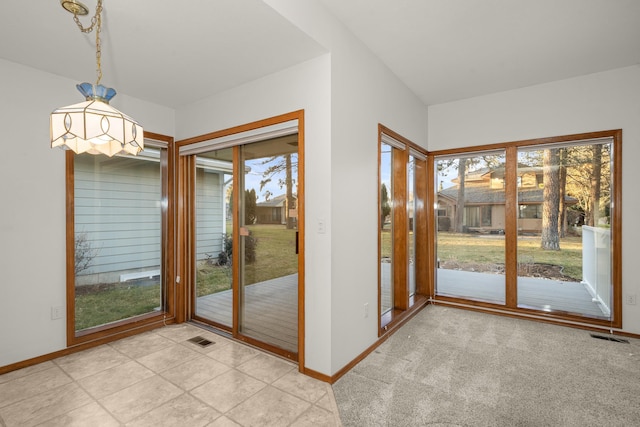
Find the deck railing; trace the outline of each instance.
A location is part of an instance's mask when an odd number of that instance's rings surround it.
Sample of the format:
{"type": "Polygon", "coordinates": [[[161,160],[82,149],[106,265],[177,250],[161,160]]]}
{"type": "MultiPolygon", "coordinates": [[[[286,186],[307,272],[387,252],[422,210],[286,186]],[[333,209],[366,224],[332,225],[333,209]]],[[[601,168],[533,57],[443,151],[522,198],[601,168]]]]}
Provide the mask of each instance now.
{"type": "Polygon", "coordinates": [[[605,314],[610,314],[611,306],[611,290],[612,286],[611,273],[611,234],[609,229],[586,226],[582,226],[582,258],[583,282],[592,296],[594,301],[600,303],[605,314]]]}

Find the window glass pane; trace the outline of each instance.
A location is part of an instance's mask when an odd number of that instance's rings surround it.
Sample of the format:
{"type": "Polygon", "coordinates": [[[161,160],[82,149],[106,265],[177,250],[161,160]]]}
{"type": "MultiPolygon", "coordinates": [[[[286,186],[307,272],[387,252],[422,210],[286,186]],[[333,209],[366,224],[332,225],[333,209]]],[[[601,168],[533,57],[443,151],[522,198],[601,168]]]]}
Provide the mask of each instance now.
{"type": "Polygon", "coordinates": [[[162,306],[162,184],[159,150],[145,149],[145,157],[116,156],[111,158],[104,156],[76,155],[74,160],[75,250],[75,330],[81,330],[161,310],[162,306]]]}
{"type": "Polygon", "coordinates": [[[238,330],[244,335],[293,353],[298,350],[298,182],[298,153],[297,134],[292,138],[277,138],[240,146],[239,168],[243,173],[239,180],[241,198],[239,204],[239,266],[239,319],[238,330]],[[270,221],[270,213],[273,206],[282,211],[277,222],[270,221]]]}
{"type": "Polygon", "coordinates": [[[540,147],[526,147],[519,150],[517,173],[523,184],[518,190],[519,215],[518,224],[518,303],[520,307],[567,312],[591,317],[608,319],[611,314],[612,275],[611,266],[611,193],[612,171],[611,155],[612,143],[579,143],[544,149],[540,147]]]}
{"type": "Polygon", "coordinates": [[[380,235],[380,251],[381,273],[380,283],[381,289],[381,312],[383,315],[389,312],[393,307],[393,290],[392,286],[393,268],[393,208],[392,210],[393,200],[393,148],[389,145],[381,142],[380,183],[380,222],[381,226],[380,235]]]}
{"type": "Polygon", "coordinates": [[[196,213],[195,217],[196,265],[195,271],[196,284],[195,314],[222,325],[231,327],[233,322],[232,267],[232,196],[233,158],[232,147],[199,154],[196,159],[195,196],[196,213]]]}
{"type": "Polygon", "coordinates": [[[505,226],[505,192],[504,188],[505,156],[504,151],[493,151],[484,155],[461,156],[457,158],[435,158],[437,193],[437,236],[436,240],[437,260],[436,293],[440,295],[465,298],[496,303],[505,303],[505,278],[504,274],[505,256],[504,230],[505,226]]]}
{"type": "Polygon", "coordinates": [[[410,154],[407,169],[407,175],[408,179],[407,188],[408,198],[407,196],[408,226],[408,253],[409,257],[408,264],[409,271],[408,275],[409,279],[409,295],[414,296],[416,289],[416,265],[415,261],[416,249],[415,233],[416,229],[415,217],[416,211],[416,204],[415,189],[416,185],[415,180],[415,171],[416,161],[414,156],[410,154]]]}

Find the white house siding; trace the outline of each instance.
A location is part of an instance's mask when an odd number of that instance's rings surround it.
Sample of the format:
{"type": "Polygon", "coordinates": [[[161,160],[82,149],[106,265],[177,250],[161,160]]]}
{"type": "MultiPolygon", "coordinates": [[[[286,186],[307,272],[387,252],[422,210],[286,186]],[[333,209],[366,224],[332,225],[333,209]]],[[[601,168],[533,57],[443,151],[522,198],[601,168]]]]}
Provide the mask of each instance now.
{"type": "Polygon", "coordinates": [[[80,155],[75,157],[75,227],[76,239],[84,233],[95,255],[89,268],[77,274],[77,285],[119,282],[121,274],[129,272],[160,270],[161,215],[160,200],[161,196],[160,167],[159,162],[130,158],[80,155]]]}
{"type": "Polygon", "coordinates": [[[197,244],[196,252],[198,261],[206,260],[208,256],[217,259],[217,255],[222,251],[222,238],[225,231],[224,222],[223,174],[207,169],[198,168],[196,172],[196,230],[197,236],[196,240],[197,244]]]}

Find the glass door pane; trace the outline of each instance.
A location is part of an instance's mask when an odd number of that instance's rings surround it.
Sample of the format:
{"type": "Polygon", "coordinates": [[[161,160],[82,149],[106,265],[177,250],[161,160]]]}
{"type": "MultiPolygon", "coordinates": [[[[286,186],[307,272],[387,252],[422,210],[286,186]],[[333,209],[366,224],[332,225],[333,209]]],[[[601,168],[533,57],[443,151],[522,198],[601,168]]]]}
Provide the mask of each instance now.
{"type": "Polygon", "coordinates": [[[612,143],[600,141],[568,144],[548,148],[536,147],[526,147],[518,150],[518,306],[551,312],[557,311],[604,319],[609,319],[612,311],[611,299],[612,289],[612,250],[611,223],[612,143]]]}
{"type": "Polygon", "coordinates": [[[381,294],[380,303],[381,314],[383,317],[392,310],[394,305],[392,281],[393,273],[393,192],[393,147],[387,144],[381,142],[380,163],[380,222],[381,226],[380,233],[380,290],[381,294]]]}
{"type": "Polygon", "coordinates": [[[232,237],[233,217],[231,213],[231,202],[233,163],[233,148],[228,148],[199,154],[196,157],[195,188],[195,219],[194,223],[195,235],[195,315],[230,329],[233,324],[232,259],[232,237]]]}
{"type": "Polygon", "coordinates": [[[409,293],[410,297],[414,296],[416,291],[416,243],[415,238],[416,232],[416,224],[415,220],[416,214],[416,204],[415,189],[416,185],[415,180],[415,171],[416,163],[414,155],[410,155],[409,158],[407,174],[407,187],[408,199],[407,203],[408,223],[408,258],[408,266],[409,270],[408,274],[409,280],[409,293]]]}
{"type": "Polygon", "coordinates": [[[298,351],[298,214],[297,205],[298,157],[297,134],[240,146],[239,177],[239,227],[239,304],[240,316],[238,330],[240,334],[294,353],[298,351]]]}
{"type": "Polygon", "coordinates": [[[466,298],[476,300],[504,304],[505,300],[505,193],[504,185],[505,173],[505,154],[503,150],[480,155],[436,158],[437,205],[436,209],[437,227],[437,264],[436,291],[437,295],[466,298]]]}

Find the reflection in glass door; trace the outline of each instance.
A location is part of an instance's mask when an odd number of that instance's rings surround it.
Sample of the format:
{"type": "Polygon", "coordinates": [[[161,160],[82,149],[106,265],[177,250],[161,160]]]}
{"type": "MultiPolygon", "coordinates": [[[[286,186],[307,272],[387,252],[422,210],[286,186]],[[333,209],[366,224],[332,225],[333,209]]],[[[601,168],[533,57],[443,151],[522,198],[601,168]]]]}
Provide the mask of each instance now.
{"type": "Polygon", "coordinates": [[[195,231],[195,277],[194,314],[226,329],[231,330],[233,323],[232,258],[232,241],[233,219],[231,212],[231,202],[233,163],[233,148],[214,150],[198,154],[196,158],[194,186],[195,194],[195,217],[193,222],[195,231]]]}
{"type": "Polygon", "coordinates": [[[239,146],[239,192],[235,197],[239,205],[238,215],[239,255],[238,259],[239,289],[239,311],[238,332],[242,335],[290,352],[297,353],[298,343],[298,213],[297,189],[298,177],[298,153],[297,134],[239,146]]]}

